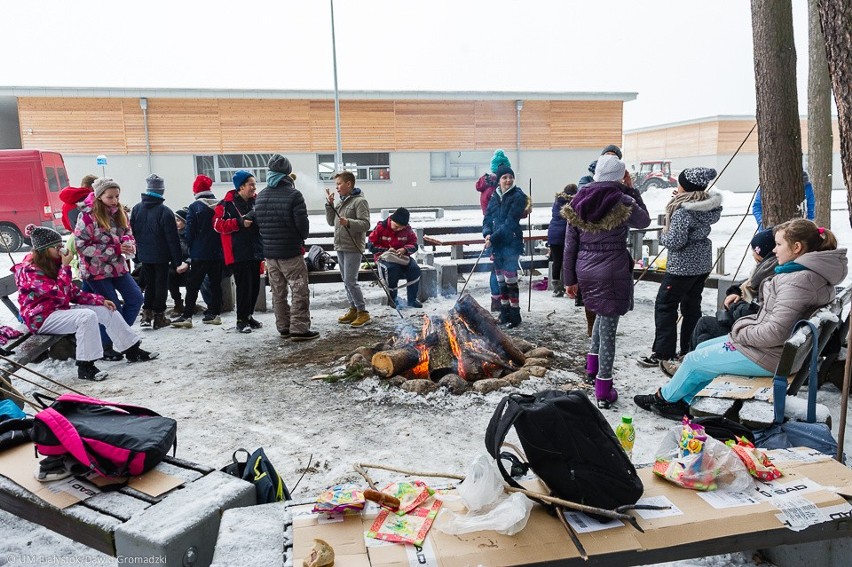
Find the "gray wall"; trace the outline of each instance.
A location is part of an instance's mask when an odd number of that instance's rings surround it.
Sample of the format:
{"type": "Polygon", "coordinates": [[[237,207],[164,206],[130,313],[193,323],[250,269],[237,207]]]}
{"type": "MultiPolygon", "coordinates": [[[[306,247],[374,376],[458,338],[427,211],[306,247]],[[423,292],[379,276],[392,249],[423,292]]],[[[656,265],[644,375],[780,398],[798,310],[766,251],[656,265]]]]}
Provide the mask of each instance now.
{"type": "Polygon", "coordinates": [[[22,145],[19,125],[19,121],[16,97],[0,97],[0,149],[21,149],[22,145]]]}

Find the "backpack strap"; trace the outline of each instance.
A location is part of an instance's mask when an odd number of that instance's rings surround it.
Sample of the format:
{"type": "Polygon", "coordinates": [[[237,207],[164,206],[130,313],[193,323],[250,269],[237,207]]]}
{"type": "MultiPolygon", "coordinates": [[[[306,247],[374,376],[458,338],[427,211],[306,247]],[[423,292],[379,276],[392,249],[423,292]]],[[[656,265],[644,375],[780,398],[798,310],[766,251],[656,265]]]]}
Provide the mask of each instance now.
{"type": "Polygon", "coordinates": [[[31,429],[33,425],[33,418],[17,418],[15,419],[11,419],[0,422],[0,435],[9,431],[25,431],[31,429]]]}
{"type": "MultiPolygon", "coordinates": [[[[808,326],[812,333],[812,345],[811,349],[808,384],[808,404],[806,422],[811,423],[816,423],[816,404],[818,384],[817,369],[819,350],[819,332],[815,325],[808,320],[800,320],[794,325],[791,337],[795,335],[801,326],[808,326]]],[[[773,378],[773,390],[774,424],[782,424],[785,420],[785,409],[787,386],[787,376],[779,376],[777,371],[773,378]]]]}
{"type": "Polygon", "coordinates": [[[79,433],[72,423],[68,419],[53,408],[47,408],[38,413],[36,418],[44,423],[56,437],[59,442],[77,461],[91,469],[94,465],[79,433]]]}
{"type": "Polygon", "coordinates": [[[104,406],[113,407],[134,415],[157,416],[161,416],[157,412],[141,406],[107,401],[72,393],[64,394],[57,398],[55,402],[64,402],[87,405],[104,406]]]}
{"type": "Polygon", "coordinates": [[[518,400],[531,401],[536,400],[534,395],[512,394],[503,398],[496,409],[486,429],[485,442],[488,453],[497,461],[497,465],[505,481],[511,486],[517,488],[522,488],[506,470],[501,457],[501,447],[507,434],[523,410],[518,400]]]}

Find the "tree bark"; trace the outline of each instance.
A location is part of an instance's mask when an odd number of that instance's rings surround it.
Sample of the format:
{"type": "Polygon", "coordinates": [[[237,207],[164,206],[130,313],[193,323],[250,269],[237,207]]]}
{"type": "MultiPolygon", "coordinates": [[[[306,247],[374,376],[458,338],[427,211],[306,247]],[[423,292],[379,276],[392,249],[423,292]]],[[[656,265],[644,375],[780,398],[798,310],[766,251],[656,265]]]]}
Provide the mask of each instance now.
{"type": "Polygon", "coordinates": [[[831,205],[833,146],[831,111],[831,83],[826,53],[825,41],[821,29],[817,0],[808,0],[808,20],[809,40],[808,44],[809,64],[808,87],[808,171],[815,198],[815,221],[819,226],[831,228],[831,205]]]}
{"type": "Polygon", "coordinates": [[[847,203],[850,225],[852,225],[852,3],[847,1],[827,0],[817,0],[822,30],[825,41],[827,60],[838,113],[840,148],[844,181],[847,191],[847,203]]]}
{"type": "Polygon", "coordinates": [[[799,216],[797,208],[804,198],[802,171],[802,145],[796,86],[796,56],[793,33],[791,0],[751,0],[753,34],[759,155],[758,159],[763,209],[763,226],[772,226],[799,216]]]}

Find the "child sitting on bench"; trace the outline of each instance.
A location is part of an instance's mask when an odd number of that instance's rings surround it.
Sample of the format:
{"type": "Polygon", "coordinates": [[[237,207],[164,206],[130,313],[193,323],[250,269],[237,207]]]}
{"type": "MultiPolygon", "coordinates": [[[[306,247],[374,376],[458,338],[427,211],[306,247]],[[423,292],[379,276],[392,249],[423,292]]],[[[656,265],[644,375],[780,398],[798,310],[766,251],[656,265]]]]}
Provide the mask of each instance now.
{"type": "Polygon", "coordinates": [[[33,334],[75,334],[78,378],[99,381],[107,376],[95,367],[94,362],[104,356],[98,325],[103,325],[117,350],[123,353],[129,362],[154,360],[159,355],[140,349],[140,338],[130,329],[113,302],[100,295],[83,291],[72,282],[70,263],[73,255],[63,247],[62,236],[50,228],[27,225],[26,235],[31,239],[33,251],[13,267],[17,287],[20,312],[26,326],[33,334]]]}

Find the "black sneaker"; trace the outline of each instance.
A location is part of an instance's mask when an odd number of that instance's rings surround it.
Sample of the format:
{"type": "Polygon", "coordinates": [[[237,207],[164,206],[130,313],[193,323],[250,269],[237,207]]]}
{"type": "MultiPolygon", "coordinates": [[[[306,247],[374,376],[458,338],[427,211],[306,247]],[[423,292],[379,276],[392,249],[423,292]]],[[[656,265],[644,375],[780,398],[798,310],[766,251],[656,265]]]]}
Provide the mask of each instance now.
{"type": "Polygon", "coordinates": [[[248,324],[250,328],[255,330],[258,329],[262,328],[263,324],[252,317],[250,316],[248,320],[248,324]]]}
{"type": "Polygon", "coordinates": [[[77,361],[78,373],[78,379],[94,381],[103,381],[109,374],[101,371],[95,366],[94,361],[77,361]]]}
{"type": "Polygon", "coordinates": [[[306,341],[318,338],[320,334],[316,331],[308,331],[301,333],[290,333],[290,339],[295,342],[306,341]]]}
{"type": "Polygon", "coordinates": [[[415,308],[423,308],[423,304],[417,300],[415,299],[416,300],[411,300],[407,302],[408,307],[415,308]]]}
{"type": "Polygon", "coordinates": [[[290,338],[291,334],[289,328],[278,332],[282,338],[290,338]]]}
{"type": "Polygon", "coordinates": [[[236,326],[237,332],[247,334],[252,332],[252,328],[250,327],[250,323],[246,321],[237,321],[236,326]]]}
{"type": "Polygon", "coordinates": [[[690,408],[684,401],[668,402],[657,392],[652,394],[634,396],[634,403],[639,407],[647,411],[650,411],[666,419],[680,422],[684,415],[691,417],[689,412],[690,408]]]}
{"type": "Polygon", "coordinates": [[[140,348],[140,344],[138,341],[137,343],[125,351],[124,354],[127,359],[128,363],[142,362],[157,359],[160,353],[146,351],[140,348]]]}
{"type": "Polygon", "coordinates": [[[124,355],[114,350],[112,346],[108,346],[103,348],[103,355],[101,360],[108,361],[119,361],[123,359],[124,355]]]}
{"type": "Polygon", "coordinates": [[[658,367],[662,359],[658,357],[656,353],[652,353],[651,355],[643,357],[638,357],[637,362],[640,366],[649,368],[652,367],[658,367]]]}

